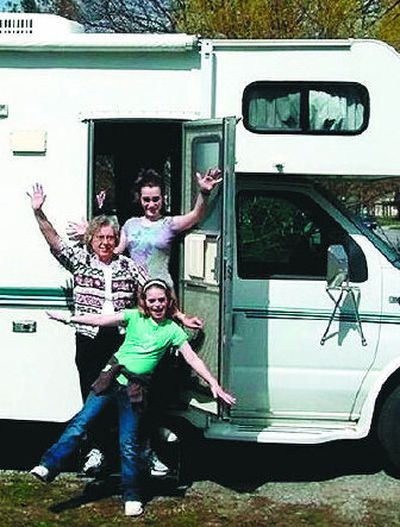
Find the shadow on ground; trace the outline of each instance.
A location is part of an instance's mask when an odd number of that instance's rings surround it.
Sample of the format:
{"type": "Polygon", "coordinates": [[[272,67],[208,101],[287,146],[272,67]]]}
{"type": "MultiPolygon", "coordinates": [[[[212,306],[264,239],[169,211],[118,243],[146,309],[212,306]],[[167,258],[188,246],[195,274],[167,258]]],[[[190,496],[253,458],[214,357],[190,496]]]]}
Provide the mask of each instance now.
{"type": "MultiPolygon", "coordinates": [[[[241,442],[205,441],[195,441],[185,445],[184,454],[181,458],[181,473],[180,486],[171,478],[153,481],[149,493],[153,495],[177,495],[184,493],[184,487],[194,481],[210,480],[238,492],[251,492],[268,482],[323,481],[346,475],[369,474],[375,473],[385,468],[385,461],[378,445],[370,439],[355,441],[340,441],[313,446],[253,444],[241,442]]],[[[58,437],[63,429],[63,425],[55,424],[3,421],[0,424],[0,436],[2,440],[2,448],[0,452],[0,469],[28,470],[39,461],[41,455],[58,437]]],[[[76,499],[76,503],[60,504],[60,507],[68,508],[99,499],[116,492],[115,480],[102,487],[91,486],[83,483],[84,491],[76,499]]],[[[172,454],[176,454],[181,449],[174,445],[172,454]]],[[[166,453],[165,460],[171,455],[171,451],[166,453]]],[[[76,469],[73,462],[69,469],[76,469]]]]}
{"type": "Polygon", "coordinates": [[[356,441],[340,441],[318,445],[254,445],[243,443],[213,441],[205,443],[203,448],[197,446],[190,461],[191,471],[194,480],[209,479],[236,491],[251,492],[267,482],[323,481],[346,475],[371,474],[387,468],[385,459],[379,445],[369,439],[356,441]]]}

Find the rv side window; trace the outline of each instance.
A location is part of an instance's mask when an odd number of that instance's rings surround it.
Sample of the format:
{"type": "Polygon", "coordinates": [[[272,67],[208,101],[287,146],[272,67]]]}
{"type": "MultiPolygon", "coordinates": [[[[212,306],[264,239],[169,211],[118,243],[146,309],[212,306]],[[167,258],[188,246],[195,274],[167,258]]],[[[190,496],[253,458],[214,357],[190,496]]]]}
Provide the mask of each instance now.
{"type": "Polygon", "coordinates": [[[369,100],[368,93],[365,87],[357,83],[344,82],[340,83],[318,82],[309,83],[293,82],[256,82],[246,87],[243,97],[243,110],[244,124],[247,129],[256,133],[286,133],[351,135],[360,133],[367,128],[369,116],[369,100]]]}
{"type": "Polygon", "coordinates": [[[306,195],[296,192],[277,191],[273,192],[243,191],[237,195],[237,252],[238,274],[240,278],[252,279],[275,278],[290,278],[325,279],[327,267],[327,249],[330,244],[340,244],[344,246],[349,256],[350,266],[350,279],[358,283],[367,279],[367,269],[364,255],[359,247],[337,223],[320,207],[306,195]]]}

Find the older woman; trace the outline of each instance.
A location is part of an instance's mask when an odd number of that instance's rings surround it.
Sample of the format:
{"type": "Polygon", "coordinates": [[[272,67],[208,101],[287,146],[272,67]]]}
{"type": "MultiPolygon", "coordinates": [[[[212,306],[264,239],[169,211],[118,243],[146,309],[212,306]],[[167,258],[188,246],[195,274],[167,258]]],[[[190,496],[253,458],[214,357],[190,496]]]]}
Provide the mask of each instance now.
{"type": "MultiPolygon", "coordinates": [[[[41,184],[35,184],[29,194],[31,205],[40,229],[54,256],[73,276],[73,293],[75,314],[113,314],[136,305],[138,285],[143,284],[147,277],[130,258],[115,254],[115,249],[119,242],[119,225],[113,217],[103,216],[96,217],[89,223],[85,236],[85,247],[70,247],[63,241],[43,211],[43,205],[46,198],[41,184]]],[[[103,367],[119,347],[123,339],[117,328],[108,328],[90,327],[86,325],[76,325],[76,363],[79,375],[81,392],[83,400],[87,398],[92,384],[103,367]]],[[[96,449],[86,465],[88,469],[99,463],[100,452],[96,449]]]]}

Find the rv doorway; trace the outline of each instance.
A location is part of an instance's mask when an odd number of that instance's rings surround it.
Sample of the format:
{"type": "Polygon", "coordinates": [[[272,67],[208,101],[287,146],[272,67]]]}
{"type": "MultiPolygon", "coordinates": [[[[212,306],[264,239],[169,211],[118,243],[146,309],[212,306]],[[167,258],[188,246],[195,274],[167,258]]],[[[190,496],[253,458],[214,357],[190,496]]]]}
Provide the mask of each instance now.
{"type": "MultiPolygon", "coordinates": [[[[90,154],[91,164],[89,172],[88,212],[90,217],[103,213],[108,214],[115,214],[122,226],[129,217],[142,215],[142,211],[135,198],[135,183],[142,169],[154,168],[163,178],[166,192],[166,214],[179,214],[181,209],[181,161],[182,139],[182,123],[177,121],[161,121],[125,120],[123,121],[91,121],[90,126],[90,154]],[[103,205],[100,209],[96,196],[102,191],[106,191],[106,197],[103,205]]],[[[178,278],[178,266],[179,258],[177,253],[178,243],[172,250],[170,269],[175,282],[178,278]]]]}

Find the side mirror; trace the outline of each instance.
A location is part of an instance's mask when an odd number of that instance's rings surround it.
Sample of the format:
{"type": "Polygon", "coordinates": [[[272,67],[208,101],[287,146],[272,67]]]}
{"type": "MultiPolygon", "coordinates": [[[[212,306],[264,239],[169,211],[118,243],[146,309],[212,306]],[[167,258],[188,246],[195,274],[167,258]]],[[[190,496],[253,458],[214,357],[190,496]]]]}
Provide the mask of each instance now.
{"type": "Polygon", "coordinates": [[[328,288],[340,288],[344,282],[348,280],[349,274],[349,267],[348,258],[344,248],[342,245],[332,245],[328,247],[327,268],[327,275],[326,279],[328,288]]]}

